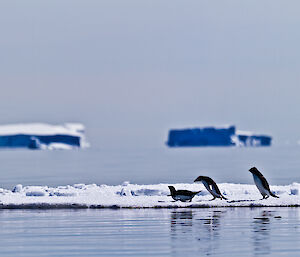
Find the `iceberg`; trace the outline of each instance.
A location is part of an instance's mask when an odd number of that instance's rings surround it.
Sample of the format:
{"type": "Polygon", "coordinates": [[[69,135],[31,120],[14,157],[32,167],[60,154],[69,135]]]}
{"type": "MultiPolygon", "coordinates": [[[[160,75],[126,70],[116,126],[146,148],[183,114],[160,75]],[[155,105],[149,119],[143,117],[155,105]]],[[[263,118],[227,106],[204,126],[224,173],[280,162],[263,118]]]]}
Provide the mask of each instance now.
{"type": "Polygon", "coordinates": [[[272,137],[265,135],[257,135],[251,132],[242,131],[236,130],[235,126],[225,126],[223,127],[208,127],[198,128],[176,129],[172,129],[169,131],[168,140],[166,144],[170,147],[187,147],[220,146],[259,146],[271,146],[272,137]]]}
{"type": "Polygon", "coordinates": [[[111,186],[110,185],[80,184],[53,187],[45,186],[24,186],[20,184],[16,185],[12,190],[0,188],[0,209],[39,209],[43,208],[47,209],[58,208],[200,208],[223,207],[260,207],[264,206],[273,207],[286,207],[295,206],[300,207],[300,200],[299,196],[300,188],[300,183],[293,183],[289,185],[270,185],[271,190],[281,198],[268,197],[270,198],[261,201],[261,195],[257,188],[254,184],[246,184],[218,183],[221,193],[225,195],[228,200],[222,200],[218,199],[210,201],[212,197],[201,183],[156,184],[148,185],[140,185],[128,183],[111,186]],[[169,195],[168,185],[172,185],[177,189],[185,189],[195,191],[203,190],[195,196],[191,202],[174,202],[169,195]]]}
{"type": "Polygon", "coordinates": [[[235,145],[231,138],[235,135],[235,126],[228,126],[230,127],[218,128],[212,127],[196,128],[190,129],[174,130],[170,130],[167,145],[171,147],[182,146],[230,146],[235,145]]]}
{"type": "Polygon", "coordinates": [[[237,131],[236,135],[237,139],[236,141],[236,145],[241,146],[269,146],[271,145],[272,137],[265,135],[256,135],[251,132],[239,131],[237,131]]]}
{"type": "Polygon", "coordinates": [[[77,123],[67,123],[63,125],[53,125],[41,123],[30,123],[26,124],[22,124],[0,125],[0,148],[16,148],[39,149],[70,149],[75,148],[86,147],[89,145],[86,140],[84,134],[85,127],[81,124],[77,123]]]}

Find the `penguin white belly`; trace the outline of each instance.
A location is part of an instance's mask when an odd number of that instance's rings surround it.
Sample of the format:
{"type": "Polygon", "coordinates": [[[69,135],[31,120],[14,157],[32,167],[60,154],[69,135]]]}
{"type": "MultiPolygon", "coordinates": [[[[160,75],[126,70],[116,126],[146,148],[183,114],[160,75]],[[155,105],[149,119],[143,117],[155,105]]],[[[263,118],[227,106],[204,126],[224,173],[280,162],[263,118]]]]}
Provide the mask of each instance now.
{"type": "Polygon", "coordinates": [[[270,196],[270,195],[269,191],[264,188],[261,180],[259,177],[253,174],[254,181],[261,194],[264,196],[266,195],[270,196]]]}
{"type": "Polygon", "coordinates": [[[214,187],[212,190],[206,181],[203,181],[203,183],[206,188],[212,195],[216,197],[220,197],[219,194],[217,194],[215,190],[214,191],[214,187]]]}
{"type": "Polygon", "coordinates": [[[192,197],[184,195],[176,195],[176,197],[175,195],[173,199],[175,200],[186,201],[191,200],[192,197]]]}

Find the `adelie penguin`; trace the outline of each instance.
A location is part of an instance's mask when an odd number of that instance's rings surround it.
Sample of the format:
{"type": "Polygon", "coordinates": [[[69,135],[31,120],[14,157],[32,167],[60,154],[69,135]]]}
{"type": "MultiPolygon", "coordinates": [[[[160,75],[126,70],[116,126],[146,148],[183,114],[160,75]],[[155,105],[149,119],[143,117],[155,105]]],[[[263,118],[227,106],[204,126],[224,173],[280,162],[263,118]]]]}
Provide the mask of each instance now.
{"type": "Polygon", "coordinates": [[[210,200],[213,200],[217,198],[223,199],[227,200],[221,193],[217,185],[214,180],[209,177],[205,176],[199,176],[198,178],[193,181],[195,182],[199,182],[201,181],[207,190],[212,194],[213,197],[214,198],[210,200]]]}
{"type": "Polygon", "coordinates": [[[252,167],[249,171],[252,173],[254,180],[255,183],[258,189],[262,195],[264,197],[260,200],[266,199],[270,196],[277,198],[280,198],[274,194],[270,191],[270,188],[268,183],[265,177],[260,173],[256,167],[252,167]]]}
{"type": "Polygon", "coordinates": [[[171,195],[168,196],[171,196],[175,201],[179,201],[178,200],[182,202],[190,201],[191,202],[193,197],[201,191],[194,192],[187,190],[177,190],[173,187],[175,186],[168,186],[170,190],[171,195]]]}

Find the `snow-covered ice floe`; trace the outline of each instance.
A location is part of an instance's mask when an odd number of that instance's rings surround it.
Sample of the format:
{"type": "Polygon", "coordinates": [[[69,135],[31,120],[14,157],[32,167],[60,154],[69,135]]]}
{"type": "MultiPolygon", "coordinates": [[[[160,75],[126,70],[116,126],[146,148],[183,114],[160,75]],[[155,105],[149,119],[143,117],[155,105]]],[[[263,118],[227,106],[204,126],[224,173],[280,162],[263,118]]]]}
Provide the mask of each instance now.
{"type": "Polygon", "coordinates": [[[168,184],[141,185],[131,184],[125,181],[123,184],[114,186],[90,184],[91,185],[81,184],[54,187],[42,186],[27,186],[17,185],[11,190],[0,188],[0,208],[5,209],[14,209],[31,208],[35,209],[46,208],[179,208],[232,207],[253,207],[274,206],[283,207],[300,206],[300,184],[296,183],[282,186],[278,185],[270,186],[272,191],[281,198],[269,198],[265,200],[259,200],[262,198],[255,185],[222,183],[218,184],[221,192],[229,200],[222,200],[218,199],[210,201],[212,197],[207,191],[202,184],[172,184],[177,189],[185,189],[195,191],[203,190],[193,198],[192,202],[174,202],[169,193],[168,184]]]}
{"type": "Polygon", "coordinates": [[[68,123],[61,125],[53,125],[41,123],[30,123],[26,124],[20,124],[0,125],[0,148],[17,148],[40,149],[47,149],[51,150],[56,149],[69,149],[82,147],[84,148],[89,146],[85,138],[84,132],[85,128],[82,124],[78,123],[68,123]]]}

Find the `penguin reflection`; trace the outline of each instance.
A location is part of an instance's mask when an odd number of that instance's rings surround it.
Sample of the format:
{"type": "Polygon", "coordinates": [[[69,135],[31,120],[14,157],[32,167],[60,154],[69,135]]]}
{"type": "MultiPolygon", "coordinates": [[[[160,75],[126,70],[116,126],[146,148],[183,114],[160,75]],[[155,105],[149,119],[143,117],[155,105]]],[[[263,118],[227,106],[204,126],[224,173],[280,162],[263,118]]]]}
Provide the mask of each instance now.
{"type": "Polygon", "coordinates": [[[182,211],[177,211],[175,210],[170,212],[170,226],[171,252],[171,256],[198,256],[198,250],[197,227],[194,226],[195,219],[194,216],[196,212],[191,209],[189,209],[182,211]]]}
{"type": "Polygon", "coordinates": [[[220,241],[221,235],[220,237],[221,222],[222,218],[226,212],[227,211],[220,211],[217,210],[213,211],[209,211],[208,215],[204,216],[203,218],[197,219],[197,225],[201,225],[198,228],[198,239],[200,244],[199,245],[199,250],[205,254],[203,255],[211,255],[213,256],[217,248],[219,248],[220,241]]]}
{"type": "Polygon", "coordinates": [[[265,211],[264,209],[258,217],[254,218],[253,225],[253,251],[255,255],[262,255],[269,254],[271,249],[270,248],[270,228],[271,230],[270,218],[273,217],[272,212],[270,211],[265,211]]]}
{"type": "Polygon", "coordinates": [[[183,233],[190,232],[193,224],[193,214],[192,210],[187,210],[189,211],[172,211],[171,214],[171,218],[170,220],[171,224],[171,228],[172,236],[174,236],[177,230],[179,233],[183,233]]]}
{"type": "Polygon", "coordinates": [[[212,211],[210,216],[209,214],[207,217],[198,219],[202,224],[208,231],[210,233],[206,234],[214,237],[219,235],[219,231],[221,223],[220,224],[220,219],[225,211],[212,211]]]}

